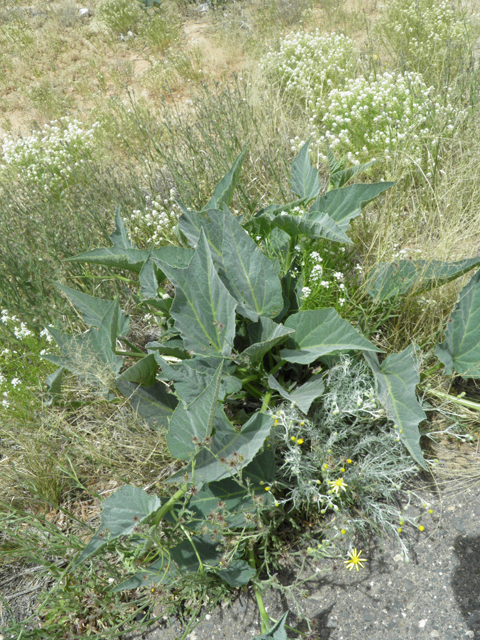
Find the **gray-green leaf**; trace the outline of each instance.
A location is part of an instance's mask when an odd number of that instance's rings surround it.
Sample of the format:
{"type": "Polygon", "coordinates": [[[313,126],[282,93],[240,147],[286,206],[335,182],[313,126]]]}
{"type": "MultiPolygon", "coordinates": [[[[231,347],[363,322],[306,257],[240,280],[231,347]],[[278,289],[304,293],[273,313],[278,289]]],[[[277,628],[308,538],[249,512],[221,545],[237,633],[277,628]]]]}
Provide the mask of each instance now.
{"type": "Polygon", "coordinates": [[[350,221],[359,215],[363,207],[374,199],[380,194],[396,184],[392,182],[382,182],[371,184],[354,184],[344,188],[331,190],[324,195],[316,199],[306,217],[311,220],[316,220],[320,215],[327,214],[343,230],[347,229],[350,221]]]}
{"type": "Polygon", "coordinates": [[[186,348],[200,355],[217,355],[230,356],[235,330],[235,310],[237,303],[227,290],[216,273],[203,229],[202,230],[196,251],[187,269],[175,269],[162,263],[162,269],[175,286],[175,299],[170,312],[175,321],[175,325],[182,335],[186,348]]]}
{"type": "Polygon", "coordinates": [[[203,207],[202,211],[210,209],[219,209],[224,205],[228,206],[229,204],[240,175],[242,165],[247,151],[247,147],[245,147],[237,158],[229,171],[216,186],[209,202],[203,207]]]}
{"type": "Polygon", "coordinates": [[[413,458],[422,468],[427,469],[419,443],[420,437],[418,426],[427,417],[416,398],[416,386],[419,382],[419,367],[416,355],[417,346],[412,344],[400,353],[392,354],[386,358],[380,367],[376,354],[364,352],[364,356],[375,376],[378,396],[384,408],[389,419],[393,421],[398,429],[399,436],[413,458]]]}
{"type": "MultiPolygon", "coordinates": [[[[56,282],[57,287],[66,294],[75,306],[82,314],[85,323],[90,326],[99,327],[102,320],[113,302],[88,295],[56,282]]],[[[129,317],[123,311],[119,310],[117,326],[117,335],[121,337],[126,337],[129,330],[129,317]]]]}
{"type": "Polygon", "coordinates": [[[276,317],[283,307],[281,283],[270,261],[231,214],[225,213],[224,235],[222,251],[224,276],[222,280],[231,294],[238,302],[237,312],[256,322],[260,316],[276,317]]]}
{"type": "Polygon", "coordinates": [[[156,495],[151,496],[145,491],[137,487],[126,485],[118,490],[112,495],[103,501],[102,506],[101,525],[76,562],[75,566],[94,554],[110,540],[132,533],[135,527],[149,518],[162,504],[156,495]]]}
{"type": "Polygon", "coordinates": [[[318,375],[313,376],[312,378],[302,385],[290,392],[287,392],[278,382],[274,377],[270,375],[268,381],[270,388],[276,391],[284,398],[290,402],[294,402],[303,413],[307,414],[313,401],[318,397],[323,394],[324,386],[322,378],[318,375]]]}
{"type": "Polygon", "coordinates": [[[480,257],[453,262],[417,260],[416,261],[402,260],[392,263],[381,263],[373,269],[366,279],[366,290],[372,298],[383,301],[395,296],[410,293],[418,294],[443,285],[463,275],[480,264],[480,257]]]}
{"type": "Polygon", "coordinates": [[[131,382],[121,380],[117,380],[117,385],[120,391],[128,398],[131,405],[146,422],[152,427],[156,429],[162,428],[166,429],[177,404],[178,400],[172,393],[168,393],[165,384],[160,382],[148,387],[139,386],[131,382]]]}
{"type": "Polygon", "coordinates": [[[457,301],[448,321],[444,342],[437,345],[435,354],[445,365],[445,375],[451,375],[454,368],[463,378],[480,378],[480,269],[474,275],[460,293],[457,301]]]}
{"type": "Polygon", "coordinates": [[[291,188],[293,192],[307,202],[317,197],[321,189],[319,182],[319,172],[311,166],[308,154],[308,150],[311,140],[311,138],[301,149],[298,155],[291,164],[291,188]]]}
{"type": "Polygon", "coordinates": [[[290,316],[285,323],[285,327],[294,329],[296,333],[289,340],[289,348],[281,350],[280,356],[287,361],[302,364],[310,364],[321,356],[342,350],[359,349],[366,351],[381,351],[355,330],[347,321],[343,320],[333,308],[326,309],[303,311],[290,316]]]}
{"type": "MultiPolygon", "coordinates": [[[[264,443],[273,425],[273,419],[269,415],[256,412],[243,426],[240,432],[235,431],[226,418],[220,422],[216,424],[216,431],[210,449],[202,448],[195,458],[195,482],[212,482],[233,476],[242,468],[251,462],[264,443]]],[[[186,472],[191,479],[191,465],[189,465],[172,476],[167,480],[174,482],[183,477],[186,472]]]]}
{"type": "Polygon", "coordinates": [[[242,352],[242,357],[248,357],[251,363],[255,363],[261,361],[265,354],[276,345],[286,340],[287,336],[295,332],[293,329],[289,329],[280,324],[274,322],[268,318],[261,317],[258,322],[250,324],[248,328],[249,337],[252,344],[242,352]]]}
{"type": "Polygon", "coordinates": [[[289,612],[286,612],[278,622],[266,633],[256,637],[252,640],[288,640],[285,630],[284,626],[289,612]]]}
{"type": "Polygon", "coordinates": [[[170,453],[173,457],[183,460],[188,459],[195,450],[194,438],[200,443],[212,433],[217,406],[223,367],[223,362],[221,362],[210,382],[198,397],[190,405],[185,405],[181,402],[177,406],[172,416],[167,437],[167,442],[170,453]]]}

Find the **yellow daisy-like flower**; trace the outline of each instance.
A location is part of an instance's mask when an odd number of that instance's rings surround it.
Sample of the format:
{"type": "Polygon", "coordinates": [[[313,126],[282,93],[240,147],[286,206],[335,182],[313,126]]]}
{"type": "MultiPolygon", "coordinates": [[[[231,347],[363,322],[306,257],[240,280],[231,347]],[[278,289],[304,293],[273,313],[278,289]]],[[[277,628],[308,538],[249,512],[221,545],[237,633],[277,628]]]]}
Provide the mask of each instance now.
{"type": "Polygon", "coordinates": [[[331,491],[334,493],[338,494],[341,490],[345,491],[348,486],[344,481],[343,478],[338,478],[337,480],[333,481],[327,481],[327,484],[331,487],[331,491]]]}
{"type": "Polygon", "coordinates": [[[298,438],[300,439],[297,439],[297,444],[301,445],[302,443],[303,445],[304,440],[302,438],[298,438]]]}
{"type": "Polygon", "coordinates": [[[424,527],[423,525],[419,525],[418,529],[422,532],[424,531],[424,527]]]}
{"type": "Polygon", "coordinates": [[[346,565],[346,569],[352,571],[355,567],[358,573],[359,568],[365,568],[363,563],[367,560],[361,557],[362,551],[359,551],[355,548],[348,552],[349,560],[343,561],[346,565]]]}
{"type": "Polygon", "coordinates": [[[352,460],[351,459],[347,459],[347,463],[350,464],[352,463],[352,460]]]}

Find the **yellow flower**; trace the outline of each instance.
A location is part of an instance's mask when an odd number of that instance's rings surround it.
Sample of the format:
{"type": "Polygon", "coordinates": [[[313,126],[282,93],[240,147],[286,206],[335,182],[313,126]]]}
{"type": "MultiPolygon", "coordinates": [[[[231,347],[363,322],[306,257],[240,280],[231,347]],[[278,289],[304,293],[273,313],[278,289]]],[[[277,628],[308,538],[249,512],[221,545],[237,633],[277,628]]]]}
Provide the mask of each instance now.
{"type": "Polygon", "coordinates": [[[358,573],[359,569],[364,567],[365,558],[361,558],[362,551],[357,552],[357,548],[355,548],[348,552],[349,560],[344,561],[347,570],[353,570],[355,567],[358,573]]]}
{"type": "Polygon", "coordinates": [[[400,526],[398,529],[398,533],[401,533],[402,532],[402,528],[400,526]]]}
{"type": "Polygon", "coordinates": [[[327,484],[329,484],[332,492],[338,494],[341,490],[346,491],[346,487],[349,486],[344,482],[343,478],[338,478],[337,480],[333,481],[327,481],[327,484]]]}
{"type": "Polygon", "coordinates": [[[323,467],[324,469],[328,469],[328,464],[324,464],[323,467]]]}
{"type": "Polygon", "coordinates": [[[343,536],[346,532],[346,530],[345,529],[341,529],[341,532],[340,532],[343,536]]]}
{"type": "Polygon", "coordinates": [[[428,513],[432,514],[433,513],[433,509],[429,509],[428,512],[428,513]]]}
{"type": "Polygon", "coordinates": [[[302,438],[298,438],[300,439],[297,439],[297,444],[301,445],[302,443],[303,445],[304,440],[302,438]]]}
{"type": "Polygon", "coordinates": [[[424,531],[424,527],[423,525],[419,525],[418,529],[422,532],[424,531]]]}
{"type": "Polygon", "coordinates": [[[347,463],[350,464],[352,463],[352,460],[351,459],[347,459],[347,463]]]}
{"type": "Polygon", "coordinates": [[[342,473],[345,473],[345,468],[342,467],[340,470],[342,473]]]}
{"type": "Polygon", "coordinates": [[[266,488],[265,486],[265,491],[268,491],[266,492],[270,491],[270,487],[268,485],[266,488]]]}
{"type": "Polygon", "coordinates": [[[274,425],[278,425],[279,423],[279,422],[276,418],[274,421],[274,425]]]}
{"type": "Polygon", "coordinates": [[[296,441],[296,437],[295,436],[291,436],[291,441],[295,442],[296,441]]]}

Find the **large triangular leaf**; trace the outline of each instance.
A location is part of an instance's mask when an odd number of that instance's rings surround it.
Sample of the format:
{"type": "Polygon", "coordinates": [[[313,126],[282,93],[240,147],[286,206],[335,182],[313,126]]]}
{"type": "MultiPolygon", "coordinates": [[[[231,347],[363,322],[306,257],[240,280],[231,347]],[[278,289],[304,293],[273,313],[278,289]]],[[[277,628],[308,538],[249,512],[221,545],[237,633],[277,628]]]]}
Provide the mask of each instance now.
{"type": "Polygon", "coordinates": [[[143,387],[128,381],[117,380],[117,385],[119,389],[129,400],[132,406],[145,421],[152,427],[156,429],[162,428],[166,430],[170,419],[178,403],[177,399],[172,393],[168,393],[166,385],[160,382],[148,387],[143,387]]]}
{"type": "MultiPolygon", "coordinates": [[[[111,247],[107,248],[101,248],[86,252],[67,259],[72,262],[81,262],[128,270],[138,274],[141,272],[143,266],[150,254],[150,250],[130,249],[124,249],[117,247],[111,247]]],[[[160,260],[172,266],[179,268],[185,268],[188,264],[193,256],[193,250],[185,248],[170,246],[156,248],[152,251],[152,260],[160,260]]]]}
{"type": "MultiPolygon", "coordinates": [[[[189,359],[177,364],[170,364],[157,353],[156,359],[162,370],[161,379],[175,383],[175,393],[185,404],[189,404],[202,393],[211,381],[219,364],[219,358],[208,358],[196,357],[189,359]]],[[[232,362],[224,362],[224,366],[219,393],[219,400],[223,401],[226,395],[237,392],[241,389],[241,383],[239,379],[227,373],[233,371],[236,365],[232,362]]]]}
{"type": "Polygon", "coordinates": [[[223,367],[223,362],[221,362],[210,382],[198,397],[187,406],[182,401],[178,404],[171,418],[167,438],[167,443],[171,456],[183,460],[187,460],[196,449],[194,438],[199,444],[212,433],[217,406],[223,367]]]}
{"type": "Polygon", "coordinates": [[[280,280],[273,269],[272,262],[264,255],[260,249],[231,214],[224,213],[225,220],[222,252],[223,258],[223,281],[230,293],[238,302],[237,312],[256,322],[260,316],[276,317],[283,307],[283,300],[280,280]]]}
{"type": "MultiPolygon", "coordinates": [[[[273,425],[273,419],[269,415],[256,412],[243,426],[240,432],[234,430],[226,418],[217,424],[215,433],[210,450],[203,447],[195,457],[195,482],[215,482],[235,475],[242,468],[249,464],[263,445],[273,425]]],[[[191,464],[166,480],[175,482],[186,474],[191,479],[191,464]]]]}
{"type": "Polygon", "coordinates": [[[398,429],[399,436],[413,458],[422,468],[427,469],[419,443],[420,437],[418,426],[427,416],[416,399],[416,386],[419,382],[419,366],[416,355],[417,346],[412,344],[400,353],[392,354],[386,358],[380,367],[376,354],[364,352],[364,356],[375,376],[377,388],[377,394],[384,408],[389,419],[393,421],[398,429]]]}
{"type": "Polygon", "coordinates": [[[303,413],[307,414],[313,401],[322,394],[324,390],[324,386],[322,378],[318,375],[313,376],[312,378],[302,385],[296,388],[292,391],[288,392],[282,387],[274,377],[270,375],[268,381],[269,387],[279,393],[284,398],[290,402],[294,402],[303,413]]]}
{"type": "Polygon", "coordinates": [[[133,486],[125,485],[102,502],[101,525],[78,559],[75,566],[101,549],[108,541],[132,533],[135,527],[145,521],[160,508],[161,502],[156,495],[151,496],[145,491],[133,486]]]}
{"type": "Polygon", "coordinates": [[[252,640],[288,640],[285,630],[285,625],[287,617],[289,613],[288,610],[277,623],[266,633],[256,637],[252,640]]]}
{"type": "MultiPolygon", "coordinates": [[[[75,306],[82,314],[85,323],[90,326],[99,327],[103,318],[109,309],[112,303],[111,301],[100,299],[83,293],[56,282],[57,287],[66,294],[75,306]]],[[[117,336],[127,337],[129,329],[129,318],[121,309],[119,312],[117,326],[117,336]]]]}
{"type": "Polygon", "coordinates": [[[303,145],[298,155],[291,164],[291,181],[290,185],[293,192],[307,202],[317,197],[321,189],[319,182],[319,172],[311,166],[309,159],[308,150],[311,141],[311,137],[308,142],[303,145]]]}
{"type": "Polygon", "coordinates": [[[374,199],[380,194],[393,186],[396,183],[390,182],[381,182],[372,184],[354,184],[344,188],[331,190],[324,195],[316,199],[307,215],[308,219],[315,220],[321,215],[326,214],[343,230],[347,229],[350,221],[359,215],[363,207],[374,199]]]}
{"type": "Polygon", "coordinates": [[[236,559],[231,562],[227,568],[218,571],[218,576],[227,583],[230,587],[235,588],[245,585],[253,578],[256,573],[256,569],[251,567],[248,563],[240,559],[236,559]]]}
{"type": "Polygon", "coordinates": [[[65,368],[83,379],[90,384],[104,387],[109,385],[109,372],[117,374],[123,363],[122,358],[114,354],[119,311],[118,300],[114,300],[109,306],[101,321],[98,329],[94,327],[80,335],[73,336],[49,327],[49,331],[56,341],[61,353],[61,357],[45,355],[45,359],[49,360],[65,368]]]}
{"type": "Polygon", "coordinates": [[[247,151],[247,147],[245,147],[237,158],[229,171],[216,186],[209,202],[203,207],[202,211],[210,209],[219,209],[224,205],[228,206],[229,204],[240,175],[242,165],[247,151]]]}
{"type": "Polygon", "coordinates": [[[154,354],[150,354],[147,356],[142,358],[118,376],[117,381],[127,381],[142,385],[147,387],[155,384],[158,366],[154,354]]]}
{"type": "Polygon", "coordinates": [[[280,214],[271,220],[271,226],[279,228],[291,236],[295,236],[304,234],[314,239],[319,238],[325,238],[334,241],[352,244],[352,240],[348,238],[341,227],[326,214],[318,215],[314,220],[307,217],[280,214]]]}
{"type": "Polygon", "coordinates": [[[223,211],[213,209],[200,212],[189,211],[181,216],[178,223],[180,229],[188,240],[191,246],[196,248],[199,240],[201,231],[204,231],[214,263],[218,265],[223,265],[223,259],[222,252],[224,229],[225,215],[223,211]]]}
{"type": "Polygon", "coordinates": [[[110,238],[113,246],[122,249],[136,249],[135,245],[131,242],[123,220],[120,215],[120,206],[118,206],[116,210],[115,219],[115,229],[110,238]]]}
{"type": "Polygon", "coordinates": [[[445,365],[445,375],[451,375],[454,368],[463,378],[480,378],[480,269],[474,275],[460,293],[457,301],[448,321],[444,342],[436,346],[436,355],[445,365]]]}
{"type": "Polygon", "coordinates": [[[377,163],[377,159],[360,165],[354,165],[345,170],[345,159],[338,161],[335,157],[328,144],[327,145],[327,154],[330,174],[329,179],[329,190],[342,187],[353,177],[359,174],[377,163]]]}
{"type": "Polygon", "coordinates": [[[347,321],[342,319],[332,307],[327,309],[303,311],[289,317],[285,323],[286,327],[294,329],[296,333],[289,340],[289,348],[281,350],[280,354],[282,358],[290,362],[302,364],[309,364],[321,356],[342,350],[359,349],[367,351],[381,351],[355,330],[347,321]]]}
{"type": "Polygon", "coordinates": [[[392,263],[381,263],[370,272],[366,280],[366,290],[372,298],[383,301],[395,296],[410,293],[418,294],[443,285],[463,275],[476,266],[480,264],[480,257],[453,262],[418,260],[414,261],[408,260],[402,260],[392,263]]]}
{"type": "Polygon", "coordinates": [[[196,574],[200,568],[199,558],[206,567],[217,567],[222,556],[217,550],[218,543],[207,536],[192,536],[190,540],[184,540],[169,550],[162,550],[162,556],[153,563],[134,576],[114,588],[115,592],[149,586],[153,584],[170,584],[183,575],[190,574],[196,574]]]}
{"type": "Polygon", "coordinates": [[[127,249],[123,249],[116,247],[109,247],[107,248],[101,248],[86,252],[67,259],[69,262],[78,262],[94,264],[128,270],[139,274],[144,263],[148,258],[149,250],[127,249]]]}
{"type": "Polygon", "coordinates": [[[295,331],[280,325],[267,318],[261,317],[258,322],[250,324],[248,328],[249,337],[252,344],[242,352],[242,357],[248,358],[252,364],[261,361],[265,354],[274,346],[285,341],[287,337],[295,331]]]}
{"type": "MultiPolygon", "coordinates": [[[[227,524],[232,529],[255,526],[253,518],[249,523],[245,518],[245,513],[250,512],[255,515],[258,506],[252,496],[263,496],[265,500],[270,500],[271,496],[264,488],[274,481],[275,471],[274,453],[268,449],[256,456],[242,471],[243,485],[234,478],[225,478],[217,482],[211,482],[189,500],[188,508],[194,515],[193,528],[198,529],[205,526],[209,526],[209,516],[214,512],[219,512],[219,502],[223,505],[221,511],[224,515],[227,524]],[[247,477],[250,483],[248,490],[245,485],[247,477]]],[[[213,522],[212,527],[217,526],[213,522]]]]}
{"type": "Polygon", "coordinates": [[[61,395],[61,388],[65,366],[60,366],[57,370],[48,376],[45,381],[48,393],[50,398],[47,404],[51,404],[55,402],[61,395]]]}
{"type": "Polygon", "coordinates": [[[139,275],[140,289],[142,297],[146,300],[155,300],[158,295],[158,287],[165,278],[164,274],[152,258],[152,249],[147,259],[143,265],[139,275]]]}
{"type": "Polygon", "coordinates": [[[235,330],[235,310],[237,303],[224,286],[215,270],[203,229],[195,253],[187,269],[174,269],[162,263],[162,269],[175,286],[175,299],[170,312],[175,321],[175,327],[182,335],[186,348],[200,355],[217,355],[230,356],[235,330]]]}

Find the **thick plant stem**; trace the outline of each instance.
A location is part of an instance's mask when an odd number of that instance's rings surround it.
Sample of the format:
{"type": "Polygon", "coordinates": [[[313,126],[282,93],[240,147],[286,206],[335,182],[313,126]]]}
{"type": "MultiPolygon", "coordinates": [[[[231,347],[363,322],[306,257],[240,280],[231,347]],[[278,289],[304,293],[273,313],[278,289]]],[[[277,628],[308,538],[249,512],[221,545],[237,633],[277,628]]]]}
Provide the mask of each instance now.
{"type": "MultiPolygon", "coordinates": [[[[262,633],[268,633],[270,626],[270,619],[265,609],[265,608],[261,592],[258,586],[254,584],[254,589],[256,597],[257,603],[261,618],[261,629],[262,633]]],[[[256,564],[254,550],[250,548],[249,555],[249,563],[252,568],[256,569],[256,564]]]]}
{"type": "MultiPolygon", "coordinates": [[[[154,518],[151,524],[151,529],[153,529],[158,526],[158,525],[165,515],[173,508],[174,504],[180,500],[185,494],[189,488],[189,484],[185,484],[159,509],[154,518]]],[[[142,553],[145,554],[149,551],[153,544],[153,539],[149,537],[145,542],[143,546],[142,553]]]]}
{"type": "Polygon", "coordinates": [[[431,389],[426,389],[426,392],[434,396],[445,400],[465,407],[471,410],[478,411],[480,412],[480,403],[478,403],[455,396],[442,392],[431,389]]]}

